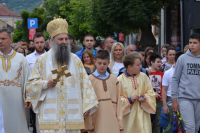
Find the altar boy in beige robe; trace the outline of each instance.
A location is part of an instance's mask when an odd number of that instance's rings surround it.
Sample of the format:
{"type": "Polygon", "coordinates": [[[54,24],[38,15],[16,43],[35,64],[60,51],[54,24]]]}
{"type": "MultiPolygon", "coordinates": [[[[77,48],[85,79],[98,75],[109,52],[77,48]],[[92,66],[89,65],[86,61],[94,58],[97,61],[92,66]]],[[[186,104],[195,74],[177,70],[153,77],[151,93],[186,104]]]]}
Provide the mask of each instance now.
{"type": "Polygon", "coordinates": [[[123,125],[124,129],[121,133],[151,133],[152,131],[151,126],[150,113],[155,114],[156,110],[156,100],[154,91],[153,91],[151,83],[148,77],[144,73],[140,72],[141,66],[141,57],[138,55],[129,54],[131,55],[127,55],[123,63],[126,68],[126,72],[122,74],[117,78],[120,83],[121,96],[123,115],[123,125]]]}
{"type": "Polygon", "coordinates": [[[120,95],[119,84],[116,77],[108,72],[107,70],[109,63],[109,53],[105,50],[99,50],[96,55],[95,64],[97,69],[94,73],[89,76],[90,79],[96,94],[99,102],[98,106],[98,110],[93,114],[92,115],[92,122],[94,129],[92,132],[97,133],[119,133],[123,130],[122,125],[122,112],[120,95]]]}

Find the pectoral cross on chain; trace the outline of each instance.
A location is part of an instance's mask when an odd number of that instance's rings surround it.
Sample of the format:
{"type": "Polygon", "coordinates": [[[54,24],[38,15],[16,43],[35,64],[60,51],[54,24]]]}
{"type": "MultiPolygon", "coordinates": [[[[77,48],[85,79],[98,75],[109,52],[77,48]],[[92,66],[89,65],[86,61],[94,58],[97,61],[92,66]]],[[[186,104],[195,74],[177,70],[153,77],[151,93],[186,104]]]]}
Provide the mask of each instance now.
{"type": "MultiPolygon", "coordinates": [[[[59,82],[61,77],[63,76],[63,75],[67,77],[71,76],[71,73],[69,72],[65,73],[65,70],[68,70],[67,66],[65,65],[63,66],[62,66],[60,70],[54,69],[52,71],[53,74],[57,74],[57,77],[53,79],[54,81],[59,82]]],[[[63,84],[63,80],[61,84],[62,86],[63,84]]]]}

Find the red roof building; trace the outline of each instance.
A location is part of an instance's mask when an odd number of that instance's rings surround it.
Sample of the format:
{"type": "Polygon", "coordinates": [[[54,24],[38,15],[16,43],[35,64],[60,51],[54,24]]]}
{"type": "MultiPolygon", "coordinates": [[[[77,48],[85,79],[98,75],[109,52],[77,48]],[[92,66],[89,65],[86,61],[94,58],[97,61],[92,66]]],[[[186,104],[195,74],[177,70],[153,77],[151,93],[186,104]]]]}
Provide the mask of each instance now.
{"type": "Polygon", "coordinates": [[[20,15],[14,12],[9,9],[8,8],[6,4],[4,3],[0,3],[0,20],[1,20],[9,25],[13,27],[15,27],[15,22],[19,20],[22,20],[20,15]]]}
{"type": "Polygon", "coordinates": [[[7,16],[18,17],[22,17],[20,15],[14,12],[9,9],[8,9],[7,5],[3,3],[2,5],[0,2],[0,16],[7,16]]]}

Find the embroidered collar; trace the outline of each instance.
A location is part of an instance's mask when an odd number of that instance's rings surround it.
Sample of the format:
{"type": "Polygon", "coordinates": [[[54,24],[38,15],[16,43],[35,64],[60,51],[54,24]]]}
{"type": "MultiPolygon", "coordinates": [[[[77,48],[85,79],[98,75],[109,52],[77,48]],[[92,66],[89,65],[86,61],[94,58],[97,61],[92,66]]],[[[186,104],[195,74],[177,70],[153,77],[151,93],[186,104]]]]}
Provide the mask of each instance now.
{"type": "Polygon", "coordinates": [[[128,76],[134,77],[138,74],[135,74],[132,76],[130,74],[129,75],[127,71],[125,71],[125,74],[128,78],[128,76]]]}
{"type": "Polygon", "coordinates": [[[4,54],[0,51],[0,54],[5,57],[7,57],[13,54],[14,51],[13,50],[12,48],[10,53],[6,55],[4,54]]]}
{"type": "Polygon", "coordinates": [[[3,69],[5,72],[8,72],[10,69],[11,68],[11,60],[13,57],[15,57],[16,54],[16,51],[13,50],[11,51],[12,52],[5,56],[4,55],[0,54],[0,58],[2,58],[2,65],[3,65],[3,69]],[[7,58],[7,68],[6,68],[6,60],[5,60],[7,58]],[[10,55],[11,54],[11,55],[10,55]]]}
{"type": "Polygon", "coordinates": [[[137,78],[140,74],[141,73],[137,74],[133,75],[135,76],[131,76],[131,75],[126,72],[128,71],[126,71],[123,73],[125,77],[131,80],[133,88],[136,90],[138,87],[137,78]]]}

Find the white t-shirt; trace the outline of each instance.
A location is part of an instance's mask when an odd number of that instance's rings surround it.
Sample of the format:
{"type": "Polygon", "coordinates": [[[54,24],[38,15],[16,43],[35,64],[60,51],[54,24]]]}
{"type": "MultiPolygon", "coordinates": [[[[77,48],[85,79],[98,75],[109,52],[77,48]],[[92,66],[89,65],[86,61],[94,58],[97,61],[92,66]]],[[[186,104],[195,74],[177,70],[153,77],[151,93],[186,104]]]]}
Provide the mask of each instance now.
{"type": "Polygon", "coordinates": [[[163,77],[162,86],[168,86],[167,91],[167,96],[171,97],[171,83],[175,68],[171,67],[170,69],[165,72],[163,77]]]}
{"type": "Polygon", "coordinates": [[[176,64],[168,64],[166,63],[164,68],[164,72],[168,70],[174,66],[176,64]]]}
{"type": "Polygon", "coordinates": [[[112,74],[116,76],[117,77],[119,73],[119,70],[124,67],[123,63],[119,63],[115,62],[112,69],[112,74]]]}
{"type": "MultiPolygon", "coordinates": [[[[26,56],[26,58],[29,64],[30,69],[31,73],[33,71],[33,67],[37,59],[40,55],[36,52],[36,49],[34,52],[26,56]]],[[[47,51],[43,52],[46,53],[46,52],[47,51]]]]}

